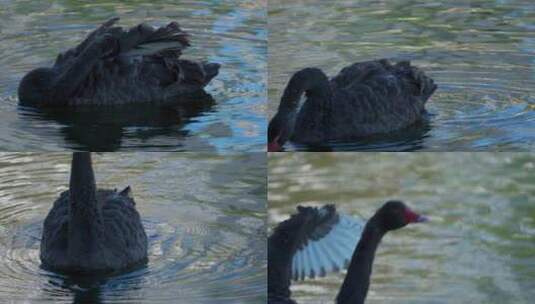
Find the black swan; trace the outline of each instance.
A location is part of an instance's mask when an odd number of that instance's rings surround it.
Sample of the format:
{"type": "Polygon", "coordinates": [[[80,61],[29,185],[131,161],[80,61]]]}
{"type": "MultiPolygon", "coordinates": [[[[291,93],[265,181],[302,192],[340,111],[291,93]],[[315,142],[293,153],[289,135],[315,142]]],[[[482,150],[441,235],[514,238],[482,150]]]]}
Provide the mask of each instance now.
{"type": "Polygon", "coordinates": [[[154,28],[144,23],[126,30],[113,24],[120,18],[112,18],[88,35],[86,39],[76,47],[58,56],[52,68],[37,68],[24,76],[18,87],[19,102],[23,105],[42,107],[59,107],[86,105],[111,105],[140,103],[166,105],[179,104],[182,97],[193,97],[204,92],[203,88],[218,74],[219,64],[184,60],[179,58],[185,48],[189,46],[188,34],[182,30],[176,22],[171,22],[166,27],[154,28]]]}
{"type": "Polygon", "coordinates": [[[63,192],[55,202],[45,220],[40,249],[40,257],[44,268],[54,271],[72,274],[96,274],[114,272],[141,265],[147,262],[147,237],[138,212],[129,186],[122,191],[101,189],[97,190],[89,152],[77,152],[73,154],[69,190],[63,192]]]}
{"type": "Polygon", "coordinates": [[[353,140],[367,136],[397,131],[412,125],[425,118],[425,103],[437,88],[432,79],[407,61],[403,61],[393,64],[385,59],[380,60],[356,63],[343,69],[339,74],[330,80],[319,68],[307,68],[299,71],[292,76],[284,92],[277,112],[270,122],[268,130],[268,151],[280,151],[287,140],[308,144],[319,144],[334,140],[345,141],[353,140]],[[306,100],[299,109],[301,96],[306,92],[306,100]]]}
{"type": "Polygon", "coordinates": [[[401,228],[410,223],[425,222],[427,218],[415,213],[402,202],[398,201],[387,201],[363,227],[355,220],[338,213],[333,205],[327,205],[321,208],[307,207],[297,207],[298,213],[278,225],[268,240],[268,303],[273,304],[297,303],[290,298],[290,279],[303,279],[307,277],[324,276],[327,272],[336,271],[349,264],[346,277],[337,297],[337,303],[364,303],[369,286],[375,252],[383,236],[389,231],[401,228]]]}

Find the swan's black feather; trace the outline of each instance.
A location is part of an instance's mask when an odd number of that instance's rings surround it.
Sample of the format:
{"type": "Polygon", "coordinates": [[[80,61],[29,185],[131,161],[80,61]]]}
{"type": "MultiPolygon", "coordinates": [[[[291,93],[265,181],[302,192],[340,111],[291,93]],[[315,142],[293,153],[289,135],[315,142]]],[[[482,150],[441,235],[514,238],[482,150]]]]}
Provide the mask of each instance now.
{"type": "Polygon", "coordinates": [[[276,139],[281,146],[287,138],[304,144],[319,144],[334,140],[343,141],[353,140],[372,135],[391,132],[403,129],[425,119],[425,104],[436,89],[434,82],[419,69],[406,60],[393,64],[385,59],[356,63],[345,68],[330,81],[321,70],[308,68],[295,73],[284,92],[279,109],[269,126],[268,141],[272,144],[276,139]],[[299,108],[299,98],[303,93],[307,94],[303,105],[299,108]]]}
{"type": "Polygon", "coordinates": [[[157,29],[143,23],[127,30],[113,25],[119,18],[109,20],[88,35],[86,39],[77,46],[59,55],[52,68],[39,68],[28,73],[19,84],[19,100],[22,104],[43,107],[88,105],[149,104],[176,105],[183,99],[198,94],[218,74],[219,64],[180,59],[182,51],[190,45],[187,33],[182,30],[175,21],[157,29]]]}
{"type": "MultiPolygon", "coordinates": [[[[361,235],[355,247],[355,239],[348,253],[351,258],[346,276],[336,299],[336,303],[343,304],[355,303],[364,304],[369,287],[375,253],[383,236],[389,231],[400,229],[411,223],[424,222],[426,218],[413,212],[403,202],[393,200],[387,202],[379,209],[375,213],[364,226],[358,223],[348,222],[349,226],[340,222],[346,221],[346,217],[337,213],[334,206],[328,205],[321,208],[305,207],[298,207],[298,212],[277,226],[268,240],[268,303],[275,304],[295,303],[290,297],[290,278],[292,270],[292,259],[298,247],[316,248],[305,253],[307,259],[314,260],[321,256],[317,249],[331,248],[346,243],[348,238],[337,238],[336,234],[352,235],[356,234],[361,235]],[[336,231],[342,225],[350,228],[336,231]],[[323,241],[325,246],[317,246],[323,241]],[[307,245],[302,245],[306,243],[314,243],[307,245]]],[[[314,261],[315,266],[305,268],[317,269],[318,265],[326,265],[320,261],[314,261]]]]}
{"type": "MultiPolygon", "coordinates": [[[[305,207],[299,206],[296,213],[286,220],[277,225],[268,240],[268,295],[269,303],[294,303],[290,298],[290,279],[295,276],[292,272],[292,261],[296,253],[302,250],[306,250],[308,245],[315,241],[316,243],[326,237],[336,226],[340,222],[341,216],[336,210],[335,205],[326,205],[320,208],[314,207],[305,207]]],[[[301,267],[300,269],[304,269],[301,279],[309,275],[306,271],[311,267],[301,267]]],[[[348,260],[352,252],[352,250],[342,258],[348,260]]],[[[358,240],[358,233],[354,236],[358,240]]],[[[320,275],[319,270],[317,274],[320,275]]]]}
{"type": "MultiPolygon", "coordinates": [[[[65,273],[91,274],[113,272],[144,264],[147,260],[147,251],[148,243],[146,234],[129,187],[122,191],[97,189],[93,200],[75,204],[72,200],[75,196],[83,200],[82,194],[73,195],[73,181],[71,178],[71,189],[63,192],[55,202],[44,222],[40,251],[40,256],[43,268],[65,273]]],[[[80,180],[92,180],[84,179],[85,175],[92,176],[92,170],[89,164],[90,173],[78,172],[76,176],[81,176],[80,180]]],[[[91,162],[88,156],[85,161],[91,162]]],[[[71,172],[71,177],[75,173],[71,172]]]]}
{"type": "Polygon", "coordinates": [[[133,199],[111,190],[97,190],[97,197],[98,205],[101,211],[102,219],[102,233],[95,242],[94,251],[89,253],[85,256],[70,258],[67,252],[69,216],[69,194],[67,189],[55,202],[53,207],[45,220],[41,245],[41,260],[44,267],[56,271],[70,273],[74,272],[85,273],[108,272],[132,267],[145,261],[147,254],[147,238],[133,199]]]}

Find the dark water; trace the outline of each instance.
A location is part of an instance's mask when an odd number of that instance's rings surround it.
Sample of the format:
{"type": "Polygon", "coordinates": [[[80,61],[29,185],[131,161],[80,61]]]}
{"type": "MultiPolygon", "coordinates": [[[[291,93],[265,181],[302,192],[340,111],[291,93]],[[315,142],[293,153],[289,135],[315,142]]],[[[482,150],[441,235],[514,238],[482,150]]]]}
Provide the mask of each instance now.
{"type": "MultiPolygon", "coordinates": [[[[310,66],[322,68],[329,76],[333,76],[345,66],[355,62],[383,58],[411,60],[433,78],[439,87],[429,102],[428,109],[433,115],[429,128],[382,138],[342,144],[333,142],[321,149],[350,150],[430,150],[453,151],[484,150],[532,150],[535,144],[535,2],[525,0],[431,1],[285,1],[275,0],[269,2],[269,117],[273,116],[283,90],[291,75],[299,69],[310,66]]],[[[319,149],[289,144],[287,150],[319,149]]]]}
{"type": "Polygon", "coordinates": [[[265,120],[267,35],[266,26],[266,1],[238,0],[214,1],[154,1],[0,1],[0,137],[2,141],[1,149],[9,151],[82,149],[105,150],[177,150],[258,151],[264,149],[266,124],[265,120]],[[132,26],[143,21],[159,26],[171,21],[178,21],[183,28],[191,34],[192,46],[184,52],[184,58],[222,63],[220,73],[206,89],[215,99],[214,105],[183,117],[178,113],[147,113],[143,110],[129,109],[103,113],[104,117],[96,114],[88,114],[81,117],[68,114],[48,115],[17,106],[17,85],[25,73],[36,67],[51,65],[58,53],[76,45],[85,37],[86,33],[112,16],[121,16],[120,26],[132,26]]]}
{"type": "Polygon", "coordinates": [[[264,153],[222,157],[181,153],[118,153],[93,155],[97,182],[101,187],[120,188],[130,184],[149,239],[149,262],[146,268],[97,281],[66,277],[42,270],[39,259],[39,246],[42,222],[59,193],[65,189],[68,181],[70,154],[0,154],[0,297],[2,303],[44,302],[63,303],[86,300],[94,303],[266,303],[265,185],[266,163],[264,153]]]}
{"type": "MultiPolygon", "coordinates": [[[[429,216],[431,222],[411,226],[389,233],[383,240],[378,249],[367,303],[526,303],[532,303],[535,296],[535,154],[519,153],[458,153],[273,153],[269,155],[268,224],[272,227],[293,213],[297,204],[319,205],[333,202],[342,212],[367,220],[387,199],[402,199],[415,210],[429,216]]],[[[300,303],[332,303],[343,281],[344,274],[333,274],[324,278],[293,285],[294,298],[300,303]]]]}

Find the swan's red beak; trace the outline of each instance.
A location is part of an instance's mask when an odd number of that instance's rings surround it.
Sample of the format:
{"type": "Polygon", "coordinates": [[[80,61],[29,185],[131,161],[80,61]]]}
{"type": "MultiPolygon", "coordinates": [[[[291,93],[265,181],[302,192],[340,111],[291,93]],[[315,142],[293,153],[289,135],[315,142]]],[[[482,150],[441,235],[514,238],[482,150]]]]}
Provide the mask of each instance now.
{"type": "Polygon", "coordinates": [[[278,143],[279,137],[278,135],[275,139],[270,142],[268,142],[268,152],[280,152],[282,150],[282,146],[278,143]]]}
{"type": "Polygon", "coordinates": [[[405,216],[407,223],[415,223],[426,222],[430,220],[426,217],[422,215],[416,213],[410,209],[406,207],[405,212],[405,216]]]}
{"type": "Polygon", "coordinates": [[[281,146],[275,141],[268,143],[268,152],[280,152],[281,150],[281,146]]]}

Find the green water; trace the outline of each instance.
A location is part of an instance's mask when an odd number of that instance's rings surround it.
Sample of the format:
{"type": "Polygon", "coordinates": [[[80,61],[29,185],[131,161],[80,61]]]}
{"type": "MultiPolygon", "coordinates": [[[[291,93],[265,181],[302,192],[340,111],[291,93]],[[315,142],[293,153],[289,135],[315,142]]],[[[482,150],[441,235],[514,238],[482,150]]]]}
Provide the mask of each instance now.
{"type": "MultiPolygon", "coordinates": [[[[268,217],[269,228],[287,218],[298,204],[316,204],[335,203],[341,212],[367,219],[388,199],[401,199],[416,211],[427,215],[432,219],[428,223],[410,226],[388,234],[383,240],[378,250],[367,303],[531,303],[535,295],[535,154],[511,153],[270,153],[268,161],[269,182],[268,191],[269,208],[268,217]]],[[[334,274],[327,277],[293,285],[293,297],[300,303],[332,303],[343,281],[344,274],[334,274]]]]}

